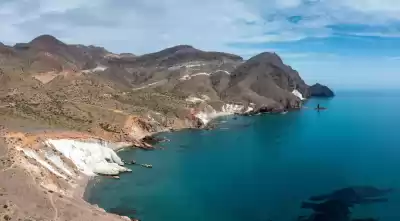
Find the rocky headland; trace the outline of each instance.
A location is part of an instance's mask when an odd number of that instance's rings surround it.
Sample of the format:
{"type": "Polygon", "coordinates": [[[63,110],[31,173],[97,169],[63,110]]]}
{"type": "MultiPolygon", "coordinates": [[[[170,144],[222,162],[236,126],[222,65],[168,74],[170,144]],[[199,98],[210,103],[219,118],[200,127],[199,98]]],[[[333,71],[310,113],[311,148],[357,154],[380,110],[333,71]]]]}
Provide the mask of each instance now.
{"type": "Polygon", "coordinates": [[[101,209],[86,203],[81,196],[89,177],[100,175],[115,175],[129,171],[115,152],[123,147],[151,149],[152,135],[159,132],[191,128],[203,128],[214,118],[225,115],[238,114],[250,115],[260,112],[281,112],[302,107],[303,100],[316,96],[334,96],[328,87],[317,85],[310,87],[302,79],[297,71],[286,65],[277,54],[266,52],[245,60],[239,56],[227,53],[203,51],[187,45],[176,46],[157,52],[138,56],[130,53],[116,54],[99,47],[67,44],[50,35],[42,35],[27,43],[20,43],[13,46],[0,45],[0,124],[1,135],[0,152],[1,160],[0,205],[0,219],[24,220],[28,217],[32,220],[125,220],[129,219],[106,213],[101,209]]]}

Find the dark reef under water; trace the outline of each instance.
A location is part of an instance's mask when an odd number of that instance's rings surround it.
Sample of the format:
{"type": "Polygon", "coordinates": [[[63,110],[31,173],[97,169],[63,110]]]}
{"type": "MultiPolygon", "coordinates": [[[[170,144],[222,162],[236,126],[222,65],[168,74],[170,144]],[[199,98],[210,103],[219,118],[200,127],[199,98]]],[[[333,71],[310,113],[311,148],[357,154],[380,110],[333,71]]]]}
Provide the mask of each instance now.
{"type": "Polygon", "coordinates": [[[157,144],[162,150],[147,151],[137,150],[122,151],[118,154],[125,160],[135,160],[139,163],[152,164],[152,169],[144,168],[137,165],[128,165],[134,173],[122,175],[120,180],[100,178],[100,182],[92,182],[86,192],[86,199],[110,212],[137,218],[144,221],[172,220],[177,221],[197,220],[218,221],[224,220],[235,221],[243,220],[260,221],[396,221],[400,220],[400,193],[400,178],[399,174],[400,162],[400,138],[397,131],[400,124],[400,94],[370,93],[338,93],[334,99],[312,99],[304,105],[310,108],[281,115],[266,115],[247,117],[226,117],[216,129],[208,131],[190,130],[160,134],[171,141],[157,144]],[[313,109],[318,105],[329,108],[325,111],[318,112],[313,109]]]}

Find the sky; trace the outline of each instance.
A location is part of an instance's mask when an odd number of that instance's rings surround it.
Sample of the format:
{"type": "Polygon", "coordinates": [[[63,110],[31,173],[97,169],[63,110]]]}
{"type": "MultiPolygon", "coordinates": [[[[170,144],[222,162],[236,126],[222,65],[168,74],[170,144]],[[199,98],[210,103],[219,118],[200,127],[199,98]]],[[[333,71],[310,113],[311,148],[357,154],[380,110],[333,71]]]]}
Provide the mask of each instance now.
{"type": "Polygon", "coordinates": [[[275,52],[283,58],[284,62],[296,69],[309,84],[320,82],[335,88],[396,88],[400,86],[400,0],[394,0],[89,0],[0,0],[0,42],[13,45],[18,42],[27,42],[42,34],[50,34],[67,43],[93,45],[101,46],[115,53],[128,52],[138,55],[156,51],[168,47],[181,44],[187,44],[203,50],[228,52],[240,55],[247,59],[261,52],[267,51],[275,52]]]}

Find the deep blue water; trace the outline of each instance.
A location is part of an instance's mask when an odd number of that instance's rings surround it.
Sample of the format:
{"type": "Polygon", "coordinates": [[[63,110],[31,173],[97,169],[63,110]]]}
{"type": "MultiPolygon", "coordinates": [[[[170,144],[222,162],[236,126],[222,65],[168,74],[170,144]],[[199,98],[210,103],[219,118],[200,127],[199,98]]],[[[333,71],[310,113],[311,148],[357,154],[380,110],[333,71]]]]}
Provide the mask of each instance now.
{"type": "Polygon", "coordinates": [[[122,175],[120,180],[104,179],[93,183],[87,192],[88,200],[106,209],[115,208],[132,210],[131,215],[145,221],[204,221],[228,220],[233,221],[285,221],[296,220],[297,216],[308,212],[300,208],[301,202],[313,195],[321,194],[352,185],[371,185],[384,188],[394,188],[398,190],[389,195],[389,202],[380,204],[362,205],[353,208],[353,216],[376,217],[383,221],[400,221],[400,136],[399,132],[400,118],[400,93],[366,92],[343,92],[333,99],[311,99],[304,106],[315,107],[318,102],[323,106],[328,107],[327,111],[317,112],[312,109],[305,109],[282,115],[266,115],[250,117],[228,118],[215,130],[209,131],[191,130],[162,134],[172,141],[157,145],[166,149],[151,151],[131,150],[118,153],[124,160],[134,159],[139,162],[152,164],[154,168],[148,169],[137,166],[130,166],[134,173],[122,175]]]}

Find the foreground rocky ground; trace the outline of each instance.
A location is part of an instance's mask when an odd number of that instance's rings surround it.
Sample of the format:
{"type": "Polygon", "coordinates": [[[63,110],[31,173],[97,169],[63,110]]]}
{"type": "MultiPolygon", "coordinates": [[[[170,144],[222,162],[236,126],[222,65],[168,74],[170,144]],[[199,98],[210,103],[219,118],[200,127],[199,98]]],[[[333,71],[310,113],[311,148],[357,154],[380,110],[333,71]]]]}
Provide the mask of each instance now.
{"type": "MultiPolygon", "coordinates": [[[[90,205],[81,198],[78,193],[74,196],[60,193],[49,189],[42,186],[36,175],[21,167],[19,159],[19,155],[14,149],[8,149],[4,139],[0,139],[0,220],[43,221],[70,221],[74,220],[78,221],[87,220],[109,221],[126,220],[118,216],[107,213],[103,210],[94,206],[90,205]]],[[[78,189],[83,187],[78,187],[78,189]]]]}
{"type": "MultiPolygon", "coordinates": [[[[239,56],[220,52],[205,52],[186,45],[181,45],[153,53],[140,56],[129,54],[114,54],[101,47],[65,44],[52,36],[44,35],[29,42],[8,46],[0,44],[0,129],[1,133],[0,154],[1,158],[0,185],[0,220],[120,220],[124,218],[109,214],[83,201],[81,193],[87,179],[83,174],[82,165],[77,165],[70,157],[60,151],[63,147],[56,148],[45,144],[49,139],[65,139],[96,143],[101,146],[104,142],[151,149],[145,138],[155,133],[163,131],[202,127],[214,117],[227,114],[251,114],[259,112],[279,112],[302,107],[302,100],[314,95],[321,96],[334,96],[330,89],[319,85],[311,88],[303,81],[298,72],[283,63],[280,57],[273,53],[262,53],[246,61],[239,56]]],[[[105,155],[96,160],[96,171],[114,163],[105,155]]],[[[103,150],[110,151],[107,146],[103,146],[103,150]]]]}

